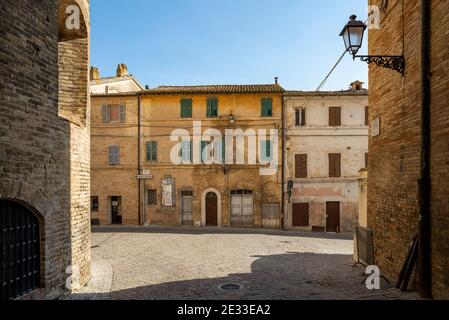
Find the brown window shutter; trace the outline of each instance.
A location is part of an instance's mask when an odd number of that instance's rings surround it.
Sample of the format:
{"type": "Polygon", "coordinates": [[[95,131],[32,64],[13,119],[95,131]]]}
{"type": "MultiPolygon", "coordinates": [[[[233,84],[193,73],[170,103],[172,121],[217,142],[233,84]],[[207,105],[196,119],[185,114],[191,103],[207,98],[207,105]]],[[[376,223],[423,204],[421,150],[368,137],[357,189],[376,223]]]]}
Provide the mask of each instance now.
{"type": "Polygon", "coordinates": [[[294,203],[293,206],[293,226],[296,227],[306,227],[310,225],[309,222],[309,210],[310,208],[309,203],[294,203]]]}
{"type": "Polygon", "coordinates": [[[341,177],[341,154],[329,154],[329,177],[341,177]]]}
{"type": "Polygon", "coordinates": [[[365,108],[365,125],[368,126],[369,124],[369,108],[367,105],[365,108]]]}
{"type": "Polygon", "coordinates": [[[329,126],[341,126],[341,107],[330,107],[329,110],[329,126]]]}
{"type": "Polygon", "coordinates": [[[295,111],[295,126],[299,126],[300,124],[300,111],[301,110],[297,109],[295,111]]]}
{"type": "Polygon", "coordinates": [[[308,174],[307,166],[308,168],[307,161],[307,154],[298,154],[296,155],[295,156],[295,177],[298,178],[307,178],[308,174]]]}
{"type": "Polygon", "coordinates": [[[306,109],[301,109],[301,126],[305,126],[306,124],[306,109]]]}

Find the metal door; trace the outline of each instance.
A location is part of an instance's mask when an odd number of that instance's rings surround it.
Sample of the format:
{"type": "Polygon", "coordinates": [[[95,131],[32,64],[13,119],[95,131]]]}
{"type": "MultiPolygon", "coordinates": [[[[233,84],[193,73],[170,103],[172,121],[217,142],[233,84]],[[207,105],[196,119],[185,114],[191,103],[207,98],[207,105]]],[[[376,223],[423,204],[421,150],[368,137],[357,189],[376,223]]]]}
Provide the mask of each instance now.
{"type": "Polygon", "coordinates": [[[40,237],[39,222],[36,216],[29,210],[16,202],[0,200],[0,247],[1,251],[0,268],[0,279],[1,289],[0,300],[8,300],[17,298],[36,289],[40,283],[40,237]]]}
{"type": "Polygon", "coordinates": [[[189,191],[185,191],[183,192],[182,193],[182,203],[181,208],[182,212],[181,216],[182,224],[185,225],[193,225],[193,192],[189,191]]]}

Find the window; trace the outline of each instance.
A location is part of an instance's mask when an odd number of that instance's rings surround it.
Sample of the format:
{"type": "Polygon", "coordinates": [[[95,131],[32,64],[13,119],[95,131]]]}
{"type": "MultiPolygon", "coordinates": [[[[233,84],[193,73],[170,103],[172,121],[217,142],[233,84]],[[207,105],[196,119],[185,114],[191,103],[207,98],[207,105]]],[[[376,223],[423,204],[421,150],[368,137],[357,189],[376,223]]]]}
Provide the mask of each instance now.
{"type": "Polygon", "coordinates": [[[207,101],[207,118],[217,118],[218,116],[218,99],[216,98],[208,98],[207,101]]]}
{"type": "Polygon", "coordinates": [[[298,126],[305,126],[306,124],[306,109],[302,108],[300,108],[295,110],[295,125],[298,126]]]}
{"type": "Polygon", "coordinates": [[[181,118],[192,118],[192,108],[193,104],[192,99],[182,99],[181,102],[181,118]]]}
{"type": "Polygon", "coordinates": [[[261,101],[261,116],[264,117],[272,117],[273,115],[273,100],[270,98],[262,98],[261,101]]]}
{"type": "Polygon", "coordinates": [[[117,122],[124,123],[126,120],[126,106],[124,105],[103,105],[102,108],[103,121],[104,123],[117,122]]]}
{"type": "Polygon", "coordinates": [[[157,162],[157,149],[158,149],[156,141],[148,141],[146,147],[147,161],[150,162],[157,162]]]}
{"type": "Polygon", "coordinates": [[[365,108],[365,125],[368,126],[369,126],[369,108],[367,105],[365,108]]]}
{"type": "Polygon", "coordinates": [[[97,196],[92,196],[91,199],[91,211],[94,212],[98,212],[99,210],[99,197],[97,196]]]}
{"type": "Polygon", "coordinates": [[[268,140],[264,140],[266,141],[261,141],[260,148],[261,146],[260,153],[260,160],[263,161],[271,161],[273,157],[272,142],[273,141],[268,140]]]}
{"type": "Polygon", "coordinates": [[[295,177],[298,178],[307,178],[308,174],[308,166],[307,161],[308,159],[307,154],[296,154],[295,157],[295,177]]]}
{"type": "Polygon", "coordinates": [[[369,154],[367,153],[365,153],[365,169],[367,169],[369,165],[369,154]]]}
{"type": "Polygon", "coordinates": [[[337,153],[331,153],[333,154],[329,154],[329,177],[341,177],[341,154],[337,153]]]}
{"type": "Polygon", "coordinates": [[[341,107],[330,107],[329,110],[329,126],[338,127],[336,126],[341,126],[341,107]]]}
{"type": "Polygon", "coordinates": [[[148,206],[153,206],[158,204],[157,194],[157,190],[152,189],[147,191],[147,202],[148,206]]]}
{"type": "Polygon", "coordinates": [[[119,165],[120,163],[120,147],[118,146],[110,146],[109,149],[109,164],[112,165],[119,165]]]}
{"type": "Polygon", "coordinates": [[[221,161],[223,164],[225,161],[225,147],[226,149],[225,142],[225,138],[222,138],[222,140],[217,142],[213,142],[201,141],[201,145],[200,160],[203,164],[207,161],[212,161],[212,160],[216,163],[221,161]],[[207,152],[204,156],[204,151],[207,147],[209,152],[207,152]]]}

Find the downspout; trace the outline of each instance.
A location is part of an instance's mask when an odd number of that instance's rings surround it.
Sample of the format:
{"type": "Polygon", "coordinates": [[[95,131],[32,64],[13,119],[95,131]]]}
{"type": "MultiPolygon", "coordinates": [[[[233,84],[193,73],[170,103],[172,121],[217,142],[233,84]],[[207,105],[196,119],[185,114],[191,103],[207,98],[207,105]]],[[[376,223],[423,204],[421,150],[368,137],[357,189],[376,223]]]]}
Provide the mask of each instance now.
{"type": "MultiPolygon", "coordinates": [[[[142,171],[141,162],[141,97],[140,93],[137,94],[138,102],[138,122],[137,131],[138,129],[137,137],[138,135],[137,142],[138,146],[137,144],[138,167],[138,171],[137,176],[141,175],[142,171]]],[[[145,223],[143,218],[142,215],[142,210],[141,201],[142,203],[141,194],[141,184],[142,180],[138,177],[138,208],[139,224],[142,225],[145,223]]]]}
{"type": "Polygon", "coordinates": [[[282,155],[281,176],[282,174],[281,181],[282,185],[281,190],[282,195],[281,204],[281,223],[283,230],[287,230],[285,210],[285,150],[286,152],[285,143],[286,136],[285,129],[285,110],[284,95],[283,93],[281,97],[282,99],[282,104],[281,102],[282,107],[281,116],[282,120],[282,124],[281,128],[282,132],[281,142],[282,146],[282,155]]]}
{"type": "Polygon", "coordinates": [[[430,64],[430,53],[431,45],[430,41],[431,23],[431,13],[430,0],[421,0],[421,87],[421,106],[421,174],[419,182],[419,249],[418,258],[419,292],[422,298],[431,298],[432,294],[431,257],[431,171],[430,165],[431,154],[431,123],[430,112],[431,94],[430,79],[431,75],[430,64]]]}

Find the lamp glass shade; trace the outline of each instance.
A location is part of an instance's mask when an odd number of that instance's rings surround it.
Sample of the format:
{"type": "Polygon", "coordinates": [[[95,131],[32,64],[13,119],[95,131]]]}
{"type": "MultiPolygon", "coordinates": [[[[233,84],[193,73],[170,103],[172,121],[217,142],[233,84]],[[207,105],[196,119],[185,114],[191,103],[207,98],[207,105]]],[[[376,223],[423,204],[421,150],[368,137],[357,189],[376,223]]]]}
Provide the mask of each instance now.
{"type": "Polygon", "coordinates": [[[343,38],[346,50],[349,51],[352,55],[356,55],[359,50],[362,46],[364,33],[366,29],[366,25],[361,21],[357,21],[355,15],[351,16],[349,21],[340,34],[343,38]]]}

